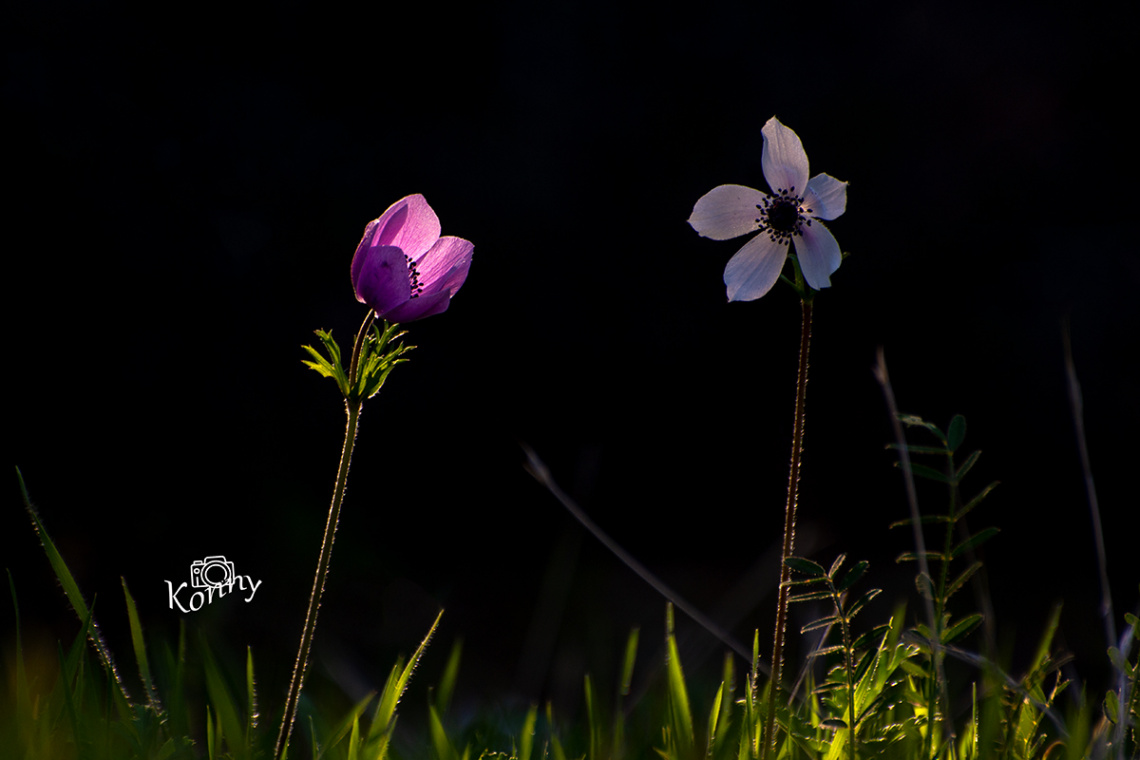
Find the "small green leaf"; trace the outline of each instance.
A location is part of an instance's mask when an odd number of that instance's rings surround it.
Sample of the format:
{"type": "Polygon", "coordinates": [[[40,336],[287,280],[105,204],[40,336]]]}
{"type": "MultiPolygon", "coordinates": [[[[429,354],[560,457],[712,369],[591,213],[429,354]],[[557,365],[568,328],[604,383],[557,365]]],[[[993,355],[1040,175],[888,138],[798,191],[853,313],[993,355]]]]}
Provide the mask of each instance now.
{"type": "Polygon", "coordinates": [[[800,630],[801,634],[822,628],[832,626],[836,624],[840,621],[840,617],[836,615],[832,615],[804,625],[800,630]]]}
{"type": "Polygon", "coordinates": [[[973,467],[979,459],[981,452],[980,450],[976,450],[968,455],[966,459],[957,469],[955,476],[958,481],[961,481],[964,477],[973,467]]]}
{"type": "Polygon", "coordinates": [[[1000,529],[993,527],[988,527],[974,534],[954,547],[951,553],[951,558],[955,558],[967,551],[980,545],[999,533],[1000,529]]]}
{"type": "MultiPolygon", "coordinates": [[[[945,515],[922,515],[919,520],[919,524],[932,524],[949,523],[953,519],[945,515]]],[[[910,518],[905,519],[893,522],[888,526],[891,529],[899,527],[908,527],[914,525],[914,520],[910,518]]]]}
{"type": "Polygon", "coordinates": [[[966,432],[966,422],[965,417],[959,414],[954,416],[949,425],[947,433],[947,442],[948,448],[952,451],[956,451],[964,440],[966,432]]]}
{"type": "Polygon", "coordinates": [[[847,614],[848,619],[852,618],[869,602],[874,598],[881,593],[882,589],[870,589],[857,599],[849,608],[847,614]]]}
{"type": "Polygon", "coordinates": [[[1120,714],[1118,697],[1115,691],[1109,690],[1106,694],[1103,706],[1104,713],[1106,717],[1111,723],[1116,724],[1120,714]]]}
{"type": "Polygon", "coordinates": [[[945,593],[944,600],[948,599],[961,589],[970,577],[982,567],[982,563],[978,561],[969,566],[948,585],[945,593]]]}
{"type": "Polygon", "coordinates": [[[844,652],[846,651],[843,645],[834,645],[832,646],[820,648],[812,652],[809,656],[812,658],[824,657],[831,654],[844,652]]]}
{"type": "Polygon", "coordinates": [[[825,577],[827,574],[822,566],[815,562],[804,558],[792,556],[785,559],[784,564],[788,567],[799,572],[816,577],[825,577]]]}
{"type": "Polygon", "coordinates": [[[847,723],[841,719],[835,718],[829,718],[821,721],[820,726],[825,728],[834,729],[847,729],[848,727],[847,723]]]}
{"type": "Polygon", "coordinates": [[[953,518],[955,522],[959,520],[976,507],[999,483],[997,480],[991,483],[961,508],[958,511],[953,518]]]}
{"type": "MultiPolygon", "coordinates": [[[[933,468],[925,465],[914,463],[910,463],[910,470],[914,476],[943,483],[950,484],[956,482],[949,478],[944,474],[933,468]]],[[[894,466],[900,466],[900,463],[896,462],[894,466]]]]}
{"type": "MultiPolygon", "coordinates": [[[[907,561],[918,561],[919,555],[914,552],[905,552],[896,557],[896,563],[907,561]]],[[[927,551],[922,554],[929,561],[945,561],[945,556],[942,552],[932,551],[927,551]]]]}
{"type": "MultiPolygon", "coordinates": [[[[944,456],[950,452],[948,448],[916,445],[909,444],[904,447],[908,452],[913,454],[936,455],[944,456]]],[[[902,447],[894,443],[890,443],[885,446],[889,449],[900,450],[902,447]]]]}
{"type": "Polygon", "coordinates": [[[976,628],[983,621],[983,615],[975,613],[964,618],[951,626],[944,631],[942,637],[942,643],[949,643],[967,634],[976,628]]]}
{"type": "Polygon", "coordinates": [[[840,593],[847,590],[852,586],[863,576],[869,565],[868,561],[858,561],[845,575],[842,580],[838,585],[836,591],[840,593]]]}
{"type": "Polygon", "coordinates": [[[944,444],[946,441],[946,437],[938,427],[930,423],[915,415],[901,414],[897,417],[902,424],[912,427],[917,426],[926,428],[939,438],[944,444]]]}
{"type": "Polygon", "coordinates": [[[788,603],[794,603],[827,599],[832,599],[831,591],[827,589],[822,589],[814,592],[806,592],[802,594],[794,594],[788,596],[788,603]]]}

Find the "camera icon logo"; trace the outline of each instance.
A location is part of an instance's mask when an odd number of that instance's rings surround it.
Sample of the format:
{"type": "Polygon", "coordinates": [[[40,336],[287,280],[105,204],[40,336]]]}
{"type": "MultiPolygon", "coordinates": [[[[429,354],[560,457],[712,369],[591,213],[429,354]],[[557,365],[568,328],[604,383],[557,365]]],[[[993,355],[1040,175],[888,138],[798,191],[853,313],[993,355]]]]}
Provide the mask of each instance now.
{"type": "Polygon", "coordinates": [[[216,555],[192,562],[190,570],[191,578],[191,586],[195,588],[202,588],[217,587],[233,583],[235,578],[233,562],[229,561],[222,555],[216,555]]]}

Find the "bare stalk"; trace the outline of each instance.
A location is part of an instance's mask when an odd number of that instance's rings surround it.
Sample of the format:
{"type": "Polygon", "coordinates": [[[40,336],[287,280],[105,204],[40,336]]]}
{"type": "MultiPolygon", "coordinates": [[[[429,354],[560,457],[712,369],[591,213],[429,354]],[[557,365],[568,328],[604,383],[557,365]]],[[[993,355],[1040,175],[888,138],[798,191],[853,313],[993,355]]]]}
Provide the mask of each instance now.
{"type": "Polygon", "coordinates": [[[812,307],[811,300],[805,299],[801,301],[802,321],[796,392],[795,412],[787,499],[785,513],[777,612],[771,666],[772,672],[763,740],[762,760],[775,755],[776,747],[775,726],[776,704],[782,679],[783,661],[783,649],[786,625],[789,590],[790,569],[784,562],[793,553],[796,514],[805,422],[805,404],[808,373],[812,307]]]}

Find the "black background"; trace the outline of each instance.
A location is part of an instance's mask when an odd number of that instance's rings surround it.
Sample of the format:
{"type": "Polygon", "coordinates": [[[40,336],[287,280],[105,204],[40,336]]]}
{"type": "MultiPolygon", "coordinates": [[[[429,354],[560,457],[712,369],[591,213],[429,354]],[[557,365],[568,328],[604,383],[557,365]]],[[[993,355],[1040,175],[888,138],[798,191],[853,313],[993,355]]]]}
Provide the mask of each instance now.
{"type": "MultiPolygon", "coordinates": [[[[253,645],[269,714],[285,689],[344,430],[335,386],[302,367],[300,346],[321,326],[348,342],[365,313],[349,285],[349,262],[364,224],[404,194],[424,193],[449,233],[476,243],[471,275],[447,313],[409,326],[416,352],[365,409],[317,642],[317,677],[354,696],[381,683],[397,653],[411,651],[441,606],[448,611],[419,688],[431,683],[456,637],[466,640],[460,691],[490,701],[553,699],[576,710],[584,670],[608,680],[630,626],[658,642],[665,602],[590,537],[522,468],[521,441],[534,447],[569,493],[618,541],[681,594],[746,640],[770,632],[791,423],[800,310],[786,286],[751,304],[725,304],[722,268],[743,241],[702,240],[685,222],[696,199],[719,183],[763,184],[760,128],[773,113],[801,136],[815,172],[850,181],[848,213],[828,225],[850,256],[817,300],[798,551],[827,564],[839,553],[872,561],[868,583],[888,589],[867,615],[881,620],[913,586],[911,568],[893,564],[911,537],[886,526],[907,511],[881,392],[870,372],[877,347],[884,346],[901,408],[943,425],[957,412],[969,419],[966,447],[985,451],[966,490],[1003,482],[971,521],[1004,529],[985,549],[999,631],[1016,658],[1034,645],[1053,602],[1064,601],[1061,641],[1077,654],[1076,675],[1101,680],[1106,671],[1093,538],[1064,382],[1061,320],[1070,319],[1118,613],[1137,604],[1136,521],[1138,263],[1135,237],[1134,18],[1126,3],[827,3],[713,2],[689,5],[506,2],[451,5],[273,3],[226,7],[47,2],[5,10],[5,299],[8,309],[6,435],[11,456],[121,659],[131,661],[119,576],[129,583],[150,634],[176,635],[163,580],[185,581],[191,561],[220,553],[264,584],[251,604],[229,598],[186,620],[228,658],[253,645]]],[[[18,501],[14,477],[0,519],[0,558],[13,575],[27,629],[69,639],[76,630],[18,501]]],[[[715,673],[718,644],[679,614],[691,671],[715,673]]],[[[944,509],[942,491],[921,490],[924,510],[944,509]]]]}

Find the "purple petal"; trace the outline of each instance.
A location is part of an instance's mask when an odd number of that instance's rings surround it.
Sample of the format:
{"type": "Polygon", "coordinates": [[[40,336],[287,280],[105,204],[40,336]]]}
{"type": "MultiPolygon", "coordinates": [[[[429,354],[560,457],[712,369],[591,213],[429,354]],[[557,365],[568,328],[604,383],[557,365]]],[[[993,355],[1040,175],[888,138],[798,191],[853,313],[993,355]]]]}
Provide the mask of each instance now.
{"type": "Polygon", "coordinates": [[[819,174],[812,178],[808,183],[804,199],[804,207],[809,210],[810,215],[818,219],[833,220],[845,212],[847,182],[840,181],[826,174],[819,174]]]}
{"type": "Polygon", "coordinates": [[[381,219],[376,219],[367,224],[364,233],[352,260],[351,269],[351,279],[355,291],[357,286],[360,270],[364,263],[376,229],[381,219]]]}
{"type": "Polygon", "coordinates": [[[444,312],[448,309],[450,302],[450,295],[445,292],[430,294],[425,294],[409,300],[380,315],[382,317],[392,322],[410,322],[444,312]]]}
{"type": "Polygon", "coordinates": [[[454,295],[465,281],[472,260],[473,244],[469,241],[458,237],[446,236],[439,239],[416,263],[420,283],[424,285],[425,293],[432,293],[446,290],[450,295],[454,295]]]}
{"type": "Polygon", "coordinates": [[[403,250],[393,246],[369,247],[361,258],[361,264],[355,287],[358,301],[366,304],[383,317],[388,311],[409,300],[411,291],[409,271],[403,250]]]}
{"type": "Polygon", "coordinates": [[[767,181],[774,194],[784,189],[800,196],[806,191],[809,173],[809,162],[800,140],[796,133],[783,125],[773,116],[762,129],[764,144],[762,156],[762,170],[767,181]]]}
{"type": "Polygon", "coordinates": [[[802,273],[808,285],[817,290],[830,286],[830,275],[839,268],[842,257],[839,245],[828,229],[821,223],[817,222],[810,225],[805,225],[802,230],[802,236],[794,240],[802,273]]]}
{"type": "Polygon", "coordinates": [[[787,242],[774,242],[768,234],[761,233],[748,242],[729,261],[725,270],[724,277],[729,301],[748,301],[757,299],[766,294],[778,279],[786,259],[788,248],[787,242]]]}
{"type": "Polygon", "coordinates": [[[768,195],[755,189],[737,185],[721,185],[708,192],[697,201],[688,222],[700,235],[716,240],[724,240],[737,237],[755,231],[758,227],[757,220],[759,216],[757,208],[768,195]]]}
{"type": "Polygon", "coordinates": [[[352,264],[352,281],[356,284],[362,262],[362,251],[370,247],[381,246],[394,246],[402,249],[406,255],[417,258],[429,250],[440,236],[441,226],[438,217],[422,195],[417,194],[405,197],[394,203],[378,218],[368,224],[352,264]]]}
{"type": "Polygon", "coordinates": [[[416,194],[404,198],[390,206],[379,219],[373,245],[389,245],[401,248],[405,254],[414,259],[418,258],[432,246],[440,236],[441,226],[438,217],[422,195],[416,194]]]}

